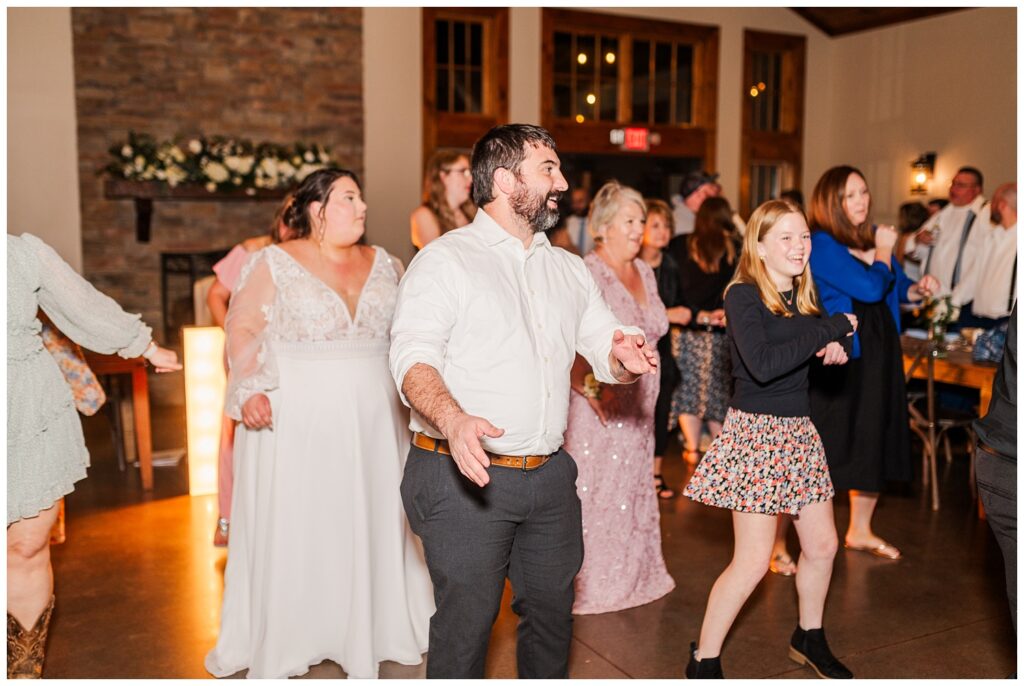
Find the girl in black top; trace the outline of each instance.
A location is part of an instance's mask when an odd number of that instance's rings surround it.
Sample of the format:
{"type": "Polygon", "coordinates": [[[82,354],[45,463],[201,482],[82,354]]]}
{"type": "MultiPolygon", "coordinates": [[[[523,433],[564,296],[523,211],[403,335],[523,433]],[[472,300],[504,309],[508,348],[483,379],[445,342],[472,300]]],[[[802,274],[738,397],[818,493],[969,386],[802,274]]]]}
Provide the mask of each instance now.
{"type": "Polygon", "coordinates": [[[852,674],[830,652],[823,633],[822,616],[837,546],[831,499],[834,495],[821,441],[809,417],[807,369],[816,355],[826,364],[844,364],[848,357],[839,341],[855,331],[856,317],[841,313],[822,320],[807,263],[811,250],[810,233],[802,211],[789,201],[772,200],[759,207],[751,217],[737,273],[725,291],[725,311],[735,385],[723,428],[696,470],[684,493],[699,502],[732,510],[735,542],[732,561],[717,579],[710,594],[698,645],[691,642],[687,678],[722,677],[719,655],[725,637],[742,606],[767,571],[776,529],[776,515],[793,514],[802,549],[798,568],[799,624],[791,640],[790,657],[828,678],[852,678],[852,674]]]}

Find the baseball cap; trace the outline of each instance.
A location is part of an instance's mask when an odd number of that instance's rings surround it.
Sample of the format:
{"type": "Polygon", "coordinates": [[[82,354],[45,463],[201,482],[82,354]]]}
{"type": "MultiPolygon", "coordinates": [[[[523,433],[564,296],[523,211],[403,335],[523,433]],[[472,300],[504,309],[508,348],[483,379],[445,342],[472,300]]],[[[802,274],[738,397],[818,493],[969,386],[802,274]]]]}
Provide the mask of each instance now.
{"type": "Polygon", "coordinates": [[[702,186],[706,184],[715,183],[720,174],[709,174],[703,171],[696,171],[687,173],[682,182],[680,188],[680,194],[684,199],[688,197],[702,186]]]}

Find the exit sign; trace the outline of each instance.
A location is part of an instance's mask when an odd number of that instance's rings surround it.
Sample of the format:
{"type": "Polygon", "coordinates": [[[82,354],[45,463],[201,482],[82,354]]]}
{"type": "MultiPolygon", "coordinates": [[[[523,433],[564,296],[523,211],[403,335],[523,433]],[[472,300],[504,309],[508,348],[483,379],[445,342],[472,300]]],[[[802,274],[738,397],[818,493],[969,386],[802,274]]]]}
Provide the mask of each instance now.
{"type": "Polygon", "coordinates": [[[624,129],[624,135],[623,148],[627,150],[640,151],[645,151],[649,150],[648,136],[649,132],[648,128],[633,127],[624,129]]]}
{"type": "Polygon", "coordinates": [[[630,127],[622,129],[615,129],[610,132],[610,142],[624,150],[647,152],[650,148],[651,138],[649,129],[641,127],[630,127]]]}

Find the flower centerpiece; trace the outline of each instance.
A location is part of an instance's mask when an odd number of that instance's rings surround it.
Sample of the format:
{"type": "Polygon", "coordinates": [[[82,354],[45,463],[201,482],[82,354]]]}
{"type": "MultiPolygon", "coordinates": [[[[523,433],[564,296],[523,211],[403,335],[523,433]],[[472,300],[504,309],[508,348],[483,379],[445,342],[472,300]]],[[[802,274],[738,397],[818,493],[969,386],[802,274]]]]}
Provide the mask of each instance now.
{"type": "Polygon", "coordinates": [[[247,140],[237,140],[221,136],[193,138],[185,141],[179,139],[157,142],[152,136],[130,132],[126,142],[113,145],[109,150],[113,160],[102,171],[115,178],[136,181],[156,182],[174,188],[184,184],[200,185],[211,193],[239,190],[254,196],[258,189],[275,190],[288,188],[303,181],[312,172],[329,166],[332,161],[329,149],[321,145],[299,143],[289,146],[264,142],[255,145],[247,140]]]}
{"type": "Polygon", "coordinates": [[[921,309],[923,320],[927,327],[929,341],[933,342],[935,349],[940,357],[945,351],[945,334],[950,323],[957,321],[960,311],[960,307],[953,304],[950,295],[936,297],[929,297],[923,301],[921,309]]]}

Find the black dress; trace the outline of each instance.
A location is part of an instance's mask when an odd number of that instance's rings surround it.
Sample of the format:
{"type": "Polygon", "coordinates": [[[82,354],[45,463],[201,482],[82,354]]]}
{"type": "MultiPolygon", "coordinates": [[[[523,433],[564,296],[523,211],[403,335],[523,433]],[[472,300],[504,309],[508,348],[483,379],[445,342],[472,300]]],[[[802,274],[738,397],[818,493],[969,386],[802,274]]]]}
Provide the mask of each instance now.
{"type": "MultiPolygon", "coordinates": [[[[660,377],[659,395],[656,402],[654,419],[655,447],[655,456],[663,456],[667,446],[670,426],[669,415],[672,393],[680,379],[680,373],[672,354],[671,335],[665,335],[659,339],[657,348],[659,353],[660,377]]],[[[668,252],[663,252],[661,264],[653,269],[657,283],[659,296],[666,309],[681,305],[680,276],[680,267],[668,252]]]]}
{"type": "Polygon", "coordinates": [[[906,389],[899,335],[885,299],[875,303],[853,302],[853,314],[857,315],[861,355],[859,359],[851,358],[847,364],[825,366],[818,362],[812,364],[810,376],[811,418],[822,439],[833,484],[837,490],[853,489],[880,493],[886,481],[909,482],[913,476],[911,457],[906,389]]]}
{"type": "MultiPolygon", "coordinates": [[[[717,272],[707,273],[698,264],[689,251],[689,236],[679,236],[671,240],[667,250],[675,257],[680,269],[681,287],[681,304],[691,310],[693,317],[688,326],[676,328],[672,333],[673,352],[682,377],[673,394],[670,411],[673,418],[683,414],[695,416],[705,421],[724,422],[732,383],[729,348],[725,328],[701,325],[696,318],[699,311],[712,311],[722,308],[725,288],[731,280],[735,271],[735,263],[729,263],[726,252],[720,258],[717,272]]],[[[740,254],[740,245],[735,245],[735,256],[740,254]]]]}

